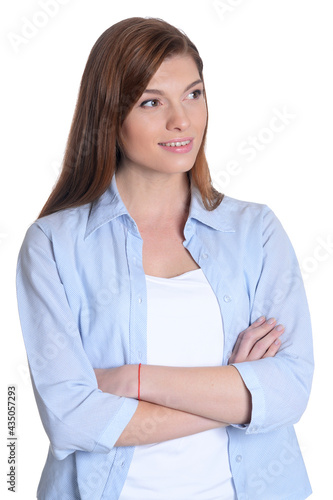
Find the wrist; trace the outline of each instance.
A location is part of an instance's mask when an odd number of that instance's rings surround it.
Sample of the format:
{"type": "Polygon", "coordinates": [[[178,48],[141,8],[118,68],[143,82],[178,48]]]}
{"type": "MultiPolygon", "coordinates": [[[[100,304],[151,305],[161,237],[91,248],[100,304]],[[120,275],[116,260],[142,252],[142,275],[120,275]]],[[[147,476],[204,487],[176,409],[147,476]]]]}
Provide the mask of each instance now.
{"type": "Polygon", "coordinates": [[[137,398],[140,402],[141,398],[141,362],[138,366],[138,394],[137,398]]]}
{"type": "Polygon", "coordinates": [[[138,399],[138,366],[140,366],[136,364],[132,365],[125,365],[122,367],[123,371],[122,375],[123,383],[123,391],[125,396],[129,398],[138,399]]]}

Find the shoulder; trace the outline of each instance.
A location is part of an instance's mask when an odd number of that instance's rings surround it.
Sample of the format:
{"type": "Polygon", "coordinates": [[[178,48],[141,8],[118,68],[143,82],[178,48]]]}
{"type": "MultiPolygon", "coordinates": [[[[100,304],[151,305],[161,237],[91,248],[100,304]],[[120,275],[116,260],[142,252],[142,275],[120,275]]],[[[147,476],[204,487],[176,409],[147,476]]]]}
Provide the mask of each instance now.
{"type": "Polygon", "coordinates": [[[34,243],[36,244],[40,243],[44,240],[54,241],[55,240],[70,240],[83,238],[86,230],[87,222],[89,216],[91,205],[89,204],[78,207],[62,210],[38,219],[30,225],[26,233],[24,244],[34,243]]]}
{"type": "Polygon", "coordinates": [[[265,204],[237,199],[226,195],[224,195],[221,204],[217,207],[227,211],[230,213],[236,213],[234,214],[248,212],[254,215],[258,213],[262,213],[271,209],[265,204]]]}
{"type": "Polygon", "coordinates": [[[265,204],[241,200],[231,197],[225,195],[221,203],[213,212],[215,212],[214,217],[222,221],[228,222],[230,226],[234,226],[236,228],[248,226],[259,225],[261,226],[266,224],[270,221],[277,221],[277,219],[270,207],[265,204]]]}
{"type": "Polygon", "coordinates": [[[275,213],[268,205],[259,203],[244,201],[225,196],[219,207],[221,211],[221,218],[227,218],[233,226],[234,230],[240,233],[246,237],[247,241],[252,240],[264,246],[269,242],[279,248],[291,248],[291,241],[281,222],[275,213]],[[225,203],[224,208],[222,203],[225,203]]]}

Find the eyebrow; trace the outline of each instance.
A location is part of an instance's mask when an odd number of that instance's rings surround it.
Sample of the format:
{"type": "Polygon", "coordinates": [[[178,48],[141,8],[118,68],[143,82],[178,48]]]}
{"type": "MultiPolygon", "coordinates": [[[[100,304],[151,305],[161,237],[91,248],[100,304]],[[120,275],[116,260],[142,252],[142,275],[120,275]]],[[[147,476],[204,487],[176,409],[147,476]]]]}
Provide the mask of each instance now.
{"type": "MultiPolygon", "coordinates": [[[[166,94],[162,91],[158,89],[147,89],[142,93],[148,93],[160,95],[162,96],[166,94]]],[[[188,91],[189,89],[198,84],[204,82],[200,79],[197,80],[187,86],[184,90],[184,92],[188,91]]]]}

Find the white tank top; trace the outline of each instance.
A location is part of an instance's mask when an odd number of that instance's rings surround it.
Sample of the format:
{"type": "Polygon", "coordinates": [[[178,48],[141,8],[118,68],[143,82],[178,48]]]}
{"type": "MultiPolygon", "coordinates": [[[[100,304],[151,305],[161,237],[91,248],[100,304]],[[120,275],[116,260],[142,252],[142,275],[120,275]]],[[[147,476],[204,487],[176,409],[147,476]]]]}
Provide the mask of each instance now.
{"type": "MultiPolygon", "coordinates": [[[[147,364],[170,366],[217,366],[222,364],[223,348],[223,329],[220,310],[216,297],[201,268],[169,279],[146,275],[147,291],[147,364]]],[[[136,447],[126,480],[119,500],[236,500],[228,457],[228,436],[224,427],[164,442],[136,447]]]]}

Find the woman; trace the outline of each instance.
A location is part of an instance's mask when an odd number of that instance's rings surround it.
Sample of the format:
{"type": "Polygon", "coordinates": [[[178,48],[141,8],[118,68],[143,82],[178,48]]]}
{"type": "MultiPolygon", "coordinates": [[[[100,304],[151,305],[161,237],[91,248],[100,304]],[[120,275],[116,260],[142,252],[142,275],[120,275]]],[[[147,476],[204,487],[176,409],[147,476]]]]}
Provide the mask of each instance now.
{"type": "Polygon", "coordinates": [[[21,249],[18,266],[18,298],[21,321],[37,404],[51,446],[38,488],[38,500],[110,499],[299,500],[310,496],[311,490],[293,427],[305,410],[310,390],[313,367],[310,320],[304,290],[295,254],[281,225],[268,207],[224,197],[212,187],[204,150],[207,127],[207,107],[201,61],[198,51],[185,34],[159,19],[132,18],[121,21],[104,32],[93,47],[84,72],[60,178],[36,222],[29,229],[21,249]]]}

